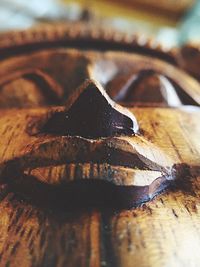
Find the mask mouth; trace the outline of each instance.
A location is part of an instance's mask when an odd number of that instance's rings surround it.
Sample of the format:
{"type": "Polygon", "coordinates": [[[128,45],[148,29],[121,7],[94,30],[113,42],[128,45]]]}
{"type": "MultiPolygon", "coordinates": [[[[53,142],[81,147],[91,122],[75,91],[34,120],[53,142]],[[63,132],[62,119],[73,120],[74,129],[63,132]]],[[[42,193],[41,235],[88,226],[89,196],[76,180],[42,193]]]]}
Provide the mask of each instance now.
{"type": "Polygon", "coordinates": [[[131,137],[113,137],[94,140],[76,136],[45,136],[47,137],[39,136],[37,140],[31,144],[26,148],[26,152],[22,156],[6,162],[0,176],[16,190],[27,198],[41,202],[45,202],[49,205],[67,206],[71,205],[78,206],[82,204],[91,205],[101,204],[106,202],[108,206],[123,207],[132,207],[149,200],[165,189],[172,183],[175,178],[172,165],[169,158],[155,146],[140,136],[136,135],[131,137]],[[165,161],[165,165],[161,164],[165,161]]]}

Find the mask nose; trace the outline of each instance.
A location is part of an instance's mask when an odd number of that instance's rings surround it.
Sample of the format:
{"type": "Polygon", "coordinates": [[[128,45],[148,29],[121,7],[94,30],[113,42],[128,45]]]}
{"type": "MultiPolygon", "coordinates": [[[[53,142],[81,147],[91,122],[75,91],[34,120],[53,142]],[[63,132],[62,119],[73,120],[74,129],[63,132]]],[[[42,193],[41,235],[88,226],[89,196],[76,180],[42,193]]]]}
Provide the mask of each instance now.
{"type": "Polygon", "coordinates": [[[52,134],[68,136],[79,136],[87,138],[96,139],[102,137],[106,137],[122,135],[134,135],[138,130],[138,124],[133,114],[127,109],[115,103],[108,95],[101,85],[97,82],[93,80],[86,80],[69,98],[66,104],[66,107],[64,111],[54,113],[43,127],[43,132],[52,134]]]}

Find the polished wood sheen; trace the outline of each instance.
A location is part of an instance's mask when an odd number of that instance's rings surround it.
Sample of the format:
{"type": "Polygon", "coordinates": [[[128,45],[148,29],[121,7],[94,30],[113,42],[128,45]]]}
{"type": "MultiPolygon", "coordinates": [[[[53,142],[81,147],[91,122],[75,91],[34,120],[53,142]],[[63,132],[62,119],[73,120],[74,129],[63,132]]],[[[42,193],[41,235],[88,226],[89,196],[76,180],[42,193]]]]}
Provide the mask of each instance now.
{"type": "MultiPolygon", "coordinates": [[[[0,267],[169,267],[199,267],[200,259],[200,145],[199,141],[200,131],[199,121],[200,117],[200,87],[199,82],[174,65],[179,65],[186,69],[187,62],[184,57],[177,58],[178,52],[166,51],[147,42],[141,45],[138,38],[104,30],[98,30],[90,24],[82,26],[58,25],[2,35],[0,41],[0,210],[0,267]],[[139,127],[132,135],[124,133],[119,136],[85,136],[82,127],[78,130],[81,136],[71,135],[58,131],[53,133],[44,127],[55,114],[65,114],[69,107],[69,98],[79,86],[85,84],[85,79],[96,80],[104,93],[95,97],[96,101],[108,99],[107,94],[127,110],[132,118],[136,118],[139,127]]],[[[87,107],[87,99],[78,94],[78,99],[84,100],[84,108],[87,107]]],[[[110,99],[105,105],[113,103],[110,99]]],[[[101,114],[98,121],[105,117],[101,114]]],[[[72,105],[78,103],[71,100],[72,105]]],[[[85,112],[76,107],[79,112],[85,112]]]]}
{"type": "MultiPolygon", "coordinates": [[[[110,207],[108,202],[104,208],[75,207],[70,209],[70,207],[50,206],[45,200],[45,193],[41,197],[32,187],[32,193],[39,201],[34,202],[22,199],[14,193],[10,192],[9,186],[1,186],[1,257],[0,266],[38,266],[133,266],[133,262],[140,266],[198,266],[200,241],[199,230],[199,212],[200,207],[199,200],[200,195],[199,176],[199,138],[200,130],[198,126],[199,111],[194,115],[195,111],[181,111],[162,109],[135,109],[134,113],[140,122],[142,128],[149,138],[178,161],[190,164],[190,171],[176,183],[174,187],[152,201],[130,210],[117,210],[110,207]]],[[[4,135],[8,131],[5,126],[4,135]]]]}

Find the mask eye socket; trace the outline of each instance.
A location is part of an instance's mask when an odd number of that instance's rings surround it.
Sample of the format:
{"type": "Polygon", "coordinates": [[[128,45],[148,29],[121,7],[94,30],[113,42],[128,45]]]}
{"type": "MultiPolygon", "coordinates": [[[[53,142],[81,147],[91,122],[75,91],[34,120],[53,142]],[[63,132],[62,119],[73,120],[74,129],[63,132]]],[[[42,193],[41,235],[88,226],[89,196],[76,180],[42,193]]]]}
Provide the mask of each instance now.
{"type": "Polygon", "coordinates": [[[61,101],[62,96],[63,92],[60,86],[47,74],[40,70],[35,70],[18,71],[6,76],[0,80],[0,108],[30,108],[42,106],[54,105],[58,105],[61,101]]]}
{"type": "Polygon", "coordinates": [[[175,81],[171,78],[163,74],[153,70],[142,70],[137,73],[130,73],[118,74],[114,77],[106,84],[106,88],[107,92],[114,101],[122,103],[126,105],[141,106],[151,106],[166,107],[179,107],[183,105],[192,105],[199,106],[197,102],[175,81]]]}
{"type": "Polygon", "coordinates": [[[199,96],[198,98],[199,85],[195,80],[177,68],[172,66],[165,62],[156,59],[152,60],[146,56],[138,55],[131,55],[128,57],[125,53],[124,56],[114,55],[111,60],[108,56],[100,60],[96,60],[90,69],[90,73],[94,79],[98,80],[103,86],[106,89],[107,93],[114,101],[126,106],[157,107],[181,107],[185,105],[190,105],[199,106],[199,96]]]}

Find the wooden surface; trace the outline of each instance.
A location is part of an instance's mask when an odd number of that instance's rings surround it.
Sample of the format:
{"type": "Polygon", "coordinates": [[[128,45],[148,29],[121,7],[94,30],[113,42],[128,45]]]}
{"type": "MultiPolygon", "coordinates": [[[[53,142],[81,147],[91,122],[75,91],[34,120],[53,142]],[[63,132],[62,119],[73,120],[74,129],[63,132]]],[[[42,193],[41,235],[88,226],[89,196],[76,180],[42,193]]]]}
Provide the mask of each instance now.
{"type": "MultiPolygon", "coordinates": [[[[191,266],[198,267],[200,258],[199,252],[200,242],[200,204],[199,199],[200,195],[199,158],[199,136],[200,132],[198,124],[200,112],[183,112],[177,110],[155,109],[133,109],[141,127],[154,144],[162,145],[162,149],[174,156],[175,160],[188,163],[192,166],[191,175],[177,183],[176,187],[156,198],[152,201],[135,209],[116,211],[107,207],[103,209],[82,209],[74,208],[73,210],[54,208],[33,203],[22,200],[14,192],[9,192],[9,188],[2,186],[1,190],[0,249],[1,257],[0,266],[73,266],[114,266],[126,267],[139,266],[151,267],[172,266],[176,267],[191,266]],[[175,146],[172,140],[175,138],[177,141],[175,146]],[[173,127],[175,120],[177,127],[173,127]],[[158,125],[155,133],[155,125],[158,125]]],[[[43,198],[45,203],[45,194],[43,198]]]]}
{"type": "MultiPolygon", "coordinates": [[[[101,267],[134,267],[199,267],[200,257],[199,251],[200,245],[200,147],[199,139],[200,133],[199,121],[200,111],[199,83],[183,72],[172,65],[155,58],[159,57],[172,63],[174,55],[168,55],[158,48],[154,51],[151,45],[144,44],[144,48],[138,47],[139,43],[136,39],[123,39],[116,34],[106,37],[105,32],[99,35],[95,32],[76,29],[71,32],[64,27],[47,28],[25,32],[8,34],[0,41],[0,107],[0,171],[1,175],[0,200],[0,267],[101,267]],[[62,150],[57,154],[51,147],[55,137],[49,136],[35,136],[29,134],[29,119],[34,120],[39,114],[39,118],[53,109],[40,106],[65,104],[69,94],[87,78],[97,79],[107,90],[116,93],[112,89],[113,84],[120,86],[117,79],[121,75],[120,82],[143,70],[151,69],[156,72],[156,84],[159,80],[159,75],[163,75],[180,87],[187,97],[183,98],[189,106],[192,98],[194,106],[187,107],[182,105],[175,108],[166,107],[170,103],[165,103],[165,107],[131,107],[133,103],[122,103],[129,106],[139,123],[140,133],[134,137],[122,137],[112,140],[111,145],[121,148],[128,142],[136,146],[138,140],[143,141],[150,147],[149,155],[154,157],[154,163],[160,163],[160,157],[152,153],[156,147],[161,151],[166,163],[179,164],[185,175],[177,175],[172,187],[150,202],[131,209],[117,209],[104,200],[104,206],[96,205],[91,198],[89,206],[79,202],[75,207],[72,202],[65,203],[67,196],[63,198],[63,202],[56,201],[60,198],[60,191],[56,189],[59,184],[67,188],[69,184],[68,176],[45,176],[50,167],[45,165],[54,159],[56,161],[62,150]],[[154,56],[154,58],[134,54],[117,52],[100,52],[80,50],[80,44],[77,40],[81,40],[88,49],[87,44],[98,45],[103,39],[104,51],[109,47],[112,51],[112,42],[119,45],[120,50],[129,51],[136,51],[154,56]],[[25,174],[22,178],[16,170],[20,166],[26,167],[24,171],[37,177],[37,184],[25,174]],[[21,159],[7,169],[4,164],[15,159],[21,159]],[[68,42],[79,47],[79,51],[67,48],[68,42]],[[48,97],[52,93],[57,96],[57,101],[52,103],[48,97]],[[46,192],[55,191],[53,203],[46,192]],[[33,155],[36,165],[30,167],[33,155]],[[45,142],[49,142],[49,146],[39,146],[45,142]],[[34,109],[14,109],[20,107],[34,109]],[[28,49],[26,54],[23,45],[28,49]],[[14,100],[8,96],[16,96],[14,100]],[[31,93],[26,90],[31,87],[31,93]],[[54,49],[60,45],[61,49],[54,49]]],[[[128,170],[130,166],[120,166],[127,169],[131,178],[126,186],[140,181],[133,173],[139,173],[140,170],[128,170]]],[[[114,186],[120,186],[124,181],[119,174],[114,186]]],[[[62,148],[62,141],[67,139],[59,137],[56,144],[62,148]]],[[[108,166],[104,165],[98,171],[105,174],[108,166]]],[[[69,161],[71,151],[65,148],[64,158],[67,153],[69,161]]],[[[83,176],[79,168],[79,178],[88,178],[87,174],[83,176]]],[[[138,146],[141,153],[147,152],[142,146],[138,146]]],[[[99,190],[100,196],[104,199],[104,190],[99,190]]],[[[87,149],[81,156],[88,158],[87,149]]],[[[75,193],[73,197],[79,200],[80,195],[75,193]]],[[[113,169],[118,167],[116,161],[113,169]]],[[[110,195],[110,203],[114,199],[110,195]]],[[[147,79],[147,84],[152,82],[147,79]]],[[[96,170],[94,165],[92,171],[96,170]]]]}

